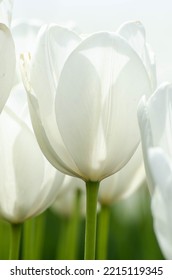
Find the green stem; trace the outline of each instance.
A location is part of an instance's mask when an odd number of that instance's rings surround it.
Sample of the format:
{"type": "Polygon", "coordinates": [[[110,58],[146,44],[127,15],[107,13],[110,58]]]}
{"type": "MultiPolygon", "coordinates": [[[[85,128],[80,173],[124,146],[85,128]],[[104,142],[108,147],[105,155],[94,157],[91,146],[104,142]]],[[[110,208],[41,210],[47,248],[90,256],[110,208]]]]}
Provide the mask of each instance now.
{"type": "Polygon", "coordinates": [[[108,238],[109,230],[110,206],[108,205],[102,205],[101,208],[98,218],[98,227],[97,252],[97,259],[100,260],[106,260],[107,256],[107,252],[108,238]]]}
{"type": "Polygon", "coordinates": [[[94,260],[95,258],[95,254],[96,234],[96,228],[97,208],[97,201],[99,185],[99,182],[95,182],[89,181],[87,182],[86,183],[86,220],[85,239],[85,246],[84,259],[87,260],[94,260]]]}
{"type": "Polygon", "coordinates": [[[11,241],[10,252],[9,259],[12,260],[18,260],[19,258],[20,242],[21,238],[21,234],[22,224],[11,224],[11,241]]]}

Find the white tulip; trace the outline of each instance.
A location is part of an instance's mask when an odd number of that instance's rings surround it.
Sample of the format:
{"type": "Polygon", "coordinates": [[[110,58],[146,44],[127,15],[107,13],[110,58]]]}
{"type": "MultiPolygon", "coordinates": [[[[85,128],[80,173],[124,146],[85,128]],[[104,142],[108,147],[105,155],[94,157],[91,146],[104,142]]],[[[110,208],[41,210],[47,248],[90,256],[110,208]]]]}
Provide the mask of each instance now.
{"type": "MultiPolygon", "coordinates": [[[[62,173],[56,171],[47,161],[44,157],[38,145],[33,133],[25,121],[26,114],[22,116],[22,110],[20,110],[20,102],[16,103],[18,107],[9,99],[8,103],[11,108],[6,105],[0,116],[0,162],[1,166],[0,173],[0,216],[4,219],[12,223],[21,223],[31,217],[39,214],[51,205],[57,194],[59,188],[63,181],[64,177],[62,173]],[[15,114],[15,109],[19,113],[15,114]]],[[[13,96],[13,92],[19,100],[21,92],[16,87],[11,94],[11,99],[13,96]]]]}
{"type": "Polygon", "coordinates": [[[152,212],[154,220],[154,228],[160,246],[164,255],[168,259],[172,259],[172,202],[171,204],[172,198],[172,125],[172,84],[164,84],[159,87],[152,97],[147,102],[144,98],[139,105],[138,114],[142,141],[143,153],[144,156],[146,173],[152,199],[152,212]]]}
{"type": "Polygon", "coordinates": [[[127,162],[135,151],[139,143],[139,132],[137,122],[136,109],[141,96],[146,93],[150,95],[152,91],[150,76],[141,57],[126,39],[118,32],[114,33],[104,32],[95,33],[83,40],[73,32],[65,28],[54,25],[47,25],[40,32],[35,53],[31,60],[23,57],[22,65],[23,79],[27,90],[31,116],[36,137],[43,152],[50,162],[58,169],[66,174],[79,177],[86,181],[100,181],[121,169],[127,162]]]}

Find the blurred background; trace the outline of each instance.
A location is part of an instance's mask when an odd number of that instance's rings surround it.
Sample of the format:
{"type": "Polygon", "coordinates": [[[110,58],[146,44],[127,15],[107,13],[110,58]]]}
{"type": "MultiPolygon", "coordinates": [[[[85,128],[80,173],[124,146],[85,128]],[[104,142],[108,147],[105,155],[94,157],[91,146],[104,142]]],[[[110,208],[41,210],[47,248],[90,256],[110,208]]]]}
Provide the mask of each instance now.
{"type": "Polygon", "coordinates": [[[157,62],[157,69],[158,83],[165,81],[172,81],[172,35],[172,22],[171,18],[172,4],[170,0],[157,1],[157,0],[110,0],[36,0],[38,1],[33,0],[25,1],[23,5],[23,0],[16,0],[14,3],[13,19],[20,18],[38,18],[46,22],[55,22],[61,24],[69,23],[84,33],[89,33],[101,30],[106,30],[115,31],[123,22],[131,20],[138,20],[142,22],[145,27],[146,31],[147,40],[155,53],[157,62]]]}

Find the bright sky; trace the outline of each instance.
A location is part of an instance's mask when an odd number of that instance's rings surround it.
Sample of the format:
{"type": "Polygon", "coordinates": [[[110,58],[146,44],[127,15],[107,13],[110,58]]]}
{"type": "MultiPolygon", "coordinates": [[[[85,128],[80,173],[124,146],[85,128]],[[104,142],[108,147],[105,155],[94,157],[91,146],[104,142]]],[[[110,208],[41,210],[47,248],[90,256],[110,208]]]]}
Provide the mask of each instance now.
{"type": "Polygon", "coordinates": [[[140,20],[146,28],[147,40],[156,54],[157,62],[157,73],[159,82],[168,80],[172,82],[172,0],[93,0],[14,0],[14,8],[13,19],[18,18],[36,18],[44,20],[46,22],[56,22],[61,24],[68,22],[75,22],[81,31],[86,33],[101,30],[115,30],[124,22],[130,20],[140,20]]]}

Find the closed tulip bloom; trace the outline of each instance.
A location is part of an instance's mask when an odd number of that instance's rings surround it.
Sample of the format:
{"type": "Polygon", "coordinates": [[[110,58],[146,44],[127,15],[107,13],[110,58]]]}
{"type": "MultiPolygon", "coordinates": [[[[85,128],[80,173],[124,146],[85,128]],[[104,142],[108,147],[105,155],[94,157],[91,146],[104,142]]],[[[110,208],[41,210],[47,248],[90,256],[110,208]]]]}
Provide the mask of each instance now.
{"type": "MultiPolygon", "coordinates": [[[[6,105],[0,116],[0,162],[1,166],[0,175],[0,217],[12,223],[16,224],[24,222],[28,218],[38,215],[51,205],[58,192],[58,189],[64,179],[64,175],[54,169],[44,157],[38,145],[33,133],[25,121],[25,116],[20,115],[19,107],[16,108],[18,112],[16,115],[14,108],[13,110],[6,105]]],[[[18,97],[21,92],[20,93],[17,88],[18,97]]],[[[13,102],[13,107],[15,108],[15,104],[13,102]]],[[[13,97],[13,92],[11,94],[13,97]]]]}
{"type": "Polygon", "coordinates": [[[119,32],[115,33],[105,32],[95,33],[83,40],[70,30],[54,25],[43,26],[39,35],[36,50],[31,60],[26,58],[23,62],[23,78],[27,90],[31,116],[33,125],[38,142],[44,154],[55,167],[66,174],[79,177],[86,181],[100,181],[121,169],[131,157],[139,144],[139,134],[137,122],[136,109],[140,98],[144,93],[151,94],[152,86],[148,72],[140,56],[127,40],[122,37],[119,32]]]}
{"type": "Polygon", "coordinates": [[[172,259],[172,210],[172,206],[171,202],[172,198],[172,134],[171,126],[172,118],[172,84],[164,84],[159,87],[152,97],[147,102],[144,98],[140,103],[138,113],[142,142],[143,152],[148,183],[152,199],[152,212],[154,220],[154,229],[160,246],[164,255],[168,259],[172,259]]]}

